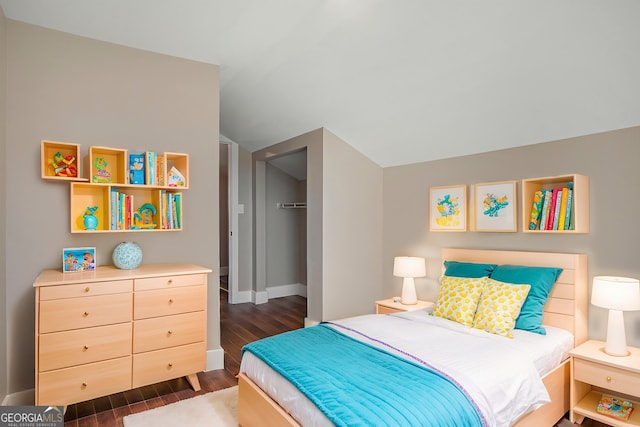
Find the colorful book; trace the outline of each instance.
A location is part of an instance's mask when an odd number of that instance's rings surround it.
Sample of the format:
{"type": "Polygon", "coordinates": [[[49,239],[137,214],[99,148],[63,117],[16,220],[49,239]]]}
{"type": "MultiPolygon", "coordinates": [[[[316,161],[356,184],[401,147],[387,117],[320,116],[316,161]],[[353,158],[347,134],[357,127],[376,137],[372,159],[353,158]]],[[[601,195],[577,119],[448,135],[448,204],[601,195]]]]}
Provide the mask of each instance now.
{"type": "Polygon", "coordinates": [[[609,395],[604,394],[598,403],[597,412],[610,417],[625,421],[628,420],[633,410],[633,406],[632,402],[609,395]]]}
{"type": "Polygon", "coordinates": [[[546,228],[546,230],[553,230],[554,228],[554,224],[556,208],[556,204],[558,192],[559,189],[555,189],[551,190],[551,199],[549,207],[549,213],[546,228]]]}
{"type": "Polygon", "coordinates": [[[129,155],[129,184],[145,184],[145,158],[144,154],[139,154],[133,153],[129,155]]]}
{"type": "Polygon", "coordinates": [[[562,189],[561,196],[561,200],[557,229],[560,230],[564,230],[565,228],[566,210],[568,195],[568,188],[566,187],[562,189]]]}
{"type": "MultiPolygon", "coordinates": [[[[556,201],[554,215],[553,230],[558,230],[559,228],[560,215],[562,210],[562,201],[563,189],[559,188],[556,193],[557,195],[557,199],[556,201]]],[[[565,203],[566,205],[566,200],[565,203]]]]}
{"type": "Polygon", "coordinates": [[[543,191],[539,190],[534,193],[534,196],[530,216],[529,229],[532,230],[539,228],[540,220],[542,212],[543,203],[544,195],[543,191]]]}
{"type": "Polygon", "coordinates": [[[573,211],[573,191],[571,187],[568,188],[567,200],[566,213],[565,220],[564,229],[567,230],[571,229],[572,224],[571,223],[571,214],[573,211]]]}
{"type": "Polygon", "coordinates": [[[551,197],[552,191],[550,190],[543,190],[544,192],[544,196],[543,209],[540,221],[540,225],[539,229],[541,230],[545,230],[547,229],[547,225],[549,212],[549,208],[551,201],[551,197]]]}

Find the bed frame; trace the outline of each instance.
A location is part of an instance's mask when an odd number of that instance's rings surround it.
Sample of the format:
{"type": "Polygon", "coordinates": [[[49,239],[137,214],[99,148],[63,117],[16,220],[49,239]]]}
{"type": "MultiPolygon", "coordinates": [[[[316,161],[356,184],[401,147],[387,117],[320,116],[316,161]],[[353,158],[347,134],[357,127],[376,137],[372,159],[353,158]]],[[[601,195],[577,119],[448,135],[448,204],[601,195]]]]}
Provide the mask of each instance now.
{"type": "MultiPolygon", "coordinates": [[[[587,318],[588,298],[587,254],[572,254],[562,253],[442,248],[442,261],[446,260],[485,263],[559,267],[563,270],[552,290],[550,297],[544,308],[543,324],[562,328],[574,334],[576,346],[586,341],[588,324],[587,318]]],[[[242,371],[238,376],[239,391],[238,416],[239,425],[244,427],[263,426],[299,426],[301,425],[245,375],[242,371]]],[[[542,379],[551,398],[551,402],[526,415],[515,424],[516,427],[527,427],[554,426],[569,410],[569,398],[570,366],[568,359],[542,379]]]]}

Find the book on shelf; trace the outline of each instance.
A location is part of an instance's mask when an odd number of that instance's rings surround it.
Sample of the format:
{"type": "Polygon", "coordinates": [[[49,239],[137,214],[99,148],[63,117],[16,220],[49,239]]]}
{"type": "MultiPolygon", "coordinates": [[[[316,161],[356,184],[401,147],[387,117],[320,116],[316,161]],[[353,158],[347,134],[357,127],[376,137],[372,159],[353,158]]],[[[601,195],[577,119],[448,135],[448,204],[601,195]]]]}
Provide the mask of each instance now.
{"type": "Polygon", "coordinates": [[[633,406],[632,402],[606,394],[603,394],[598,404],[596,411],[604,415],[624,421],[628,420],[633,410],[633,406]]]}
{"type": "Polygon", "coordinates": [[[565,230],[566,209],[567,205],[568,193],[568,188],[564,187],[561,191],[561,199],[560,208],[558,216],[557,227],[558,230],[565,230]]]}
{"type": "Polygon", "coordinates": [[[145,184],[145,155],[137,153],[131,153],[129,156],[129,184],[145,184]]]}
{"type": "Polygon", "coordinates": [[[543,208],[540,220],[539,230],[546,230],[547,221],[549,212],[549,207],[551,202],[551,198],[552,190],[543,190],[544,195],[543,200],[543,208]]]}
{"type": "Polygon", "coordinates": [[[537,190],[534,194],[530,217],[529,227],[530,231],[539,228],[540,220],[542,214],[542,210],[544,199],[544,194],[542,190],[537,190]]]}
{"type": "Polygon", "coordinates": [[[561,208],[561,204],[563,191],[562,187],[554,190],[556,194],[556,198],[554,214],[553,222],[552,227],[553,230],[558,230],[559,228],[559,223],[561,208]]]}
{"type": "Polygon", "coordinates": [[[569,183],[568,186],[567,203],[565,219],[565,230],[569,230],[573,229],[573,212],[574,208],[573,199],[573,183],[569,183]]]}
{"type": "Polygon", "coordinates": [[[556,210],[556,207],[557,197],[559,189],[556,188],[549,191],[551,191],[551,199],[549,207],[549,212],[547,220],[546,229],[547,230],[553,230],[554,228],[554,222],[556,210]]]}

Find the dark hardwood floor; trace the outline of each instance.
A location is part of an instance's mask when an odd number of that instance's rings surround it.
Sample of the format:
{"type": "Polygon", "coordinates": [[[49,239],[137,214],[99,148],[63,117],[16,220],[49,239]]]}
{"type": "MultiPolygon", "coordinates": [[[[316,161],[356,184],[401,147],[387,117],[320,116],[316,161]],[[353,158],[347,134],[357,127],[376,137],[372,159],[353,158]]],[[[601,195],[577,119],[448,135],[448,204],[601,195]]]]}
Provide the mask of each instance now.
{"type": "Polygon", "coordinates": [[[65,427],[102,427],[123,426],[122,418],[127,415],[158,407],[209,392],[237,385],[236,375],[239,369],[240,352],[243,345],[261,338],[303,327],[306,314],[306,298],[295,296],[272,299],[267,303],[258,305],[247,303],[231,305],[227,303],[226,291],[220,290],[221,345],[224,350],[224,369],[199,373],[198,377],[201,385],[201,390],[195,393],[185,379],[181,378],[128,391],[68,406],[65,416],[65,427]]]}

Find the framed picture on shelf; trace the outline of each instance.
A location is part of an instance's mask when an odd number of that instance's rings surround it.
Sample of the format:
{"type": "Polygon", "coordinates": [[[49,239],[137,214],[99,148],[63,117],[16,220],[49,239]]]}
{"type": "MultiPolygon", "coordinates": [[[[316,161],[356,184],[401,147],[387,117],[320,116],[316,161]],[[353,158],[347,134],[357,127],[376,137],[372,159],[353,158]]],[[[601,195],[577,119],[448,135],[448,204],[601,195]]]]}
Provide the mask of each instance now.
{"type": "Polygon", "coordinates": [[[76,248],[63,248],[63,272],[73,272],[90,271],[95,270],[96,264],[96,251],[95,247],[80,247],[76,248]]]}
{"type": "Polygon", "coordinates": [[[452,186],[430,187],[429,209],[430,223],[430,231],[467,231],[466,210],[466,185],[454,185],[452,186]]]}
{"type": "Polygon", "coordinates": [[[502,182],[482,183],[474,185],[473,202],[473,230],[483,232],[517,232],[517,222],[516,217],[517,213],[516,192],[516,181],[500,181],[502,182]]]}

